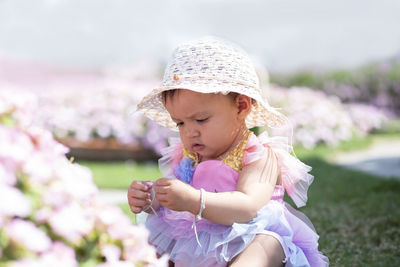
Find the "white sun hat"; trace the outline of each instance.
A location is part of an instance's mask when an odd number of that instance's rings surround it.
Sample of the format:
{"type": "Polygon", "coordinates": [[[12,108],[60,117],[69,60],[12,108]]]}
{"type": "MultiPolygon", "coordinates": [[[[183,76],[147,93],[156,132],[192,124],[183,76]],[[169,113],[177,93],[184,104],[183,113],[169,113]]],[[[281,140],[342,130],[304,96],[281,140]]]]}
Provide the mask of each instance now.
{"type": "Polygon", "coordinates": [[[163,78],[161,86],[155,89],[141,100],[138,106],[138,110],[142,112],[148,117],[162,125],[177,131],[176,124],[172,120],[162,101],[162,92],[174,89],[186,89],[201,93],[221,93],[226,94],[233,92],[248,96],[255,100],[253,104],[251,113],[246,117],[246,124],[248,128],[259,126],[268,126],[273,127],[281,125],[285,122],[284,116],[271,107],[263,96],[255,69],[249,57],[242,49],[235,45],[214,37],[206,37],[181,44],[175,50],[167,65],[163,78]]]}

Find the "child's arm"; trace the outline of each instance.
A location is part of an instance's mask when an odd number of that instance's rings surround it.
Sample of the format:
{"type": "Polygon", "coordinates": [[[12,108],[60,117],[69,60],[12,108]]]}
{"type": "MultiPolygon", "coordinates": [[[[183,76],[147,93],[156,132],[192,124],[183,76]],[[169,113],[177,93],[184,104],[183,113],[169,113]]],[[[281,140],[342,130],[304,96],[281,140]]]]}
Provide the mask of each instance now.
{"type": "MultiPolygon", "coordinates": [[[[277,159],[273,152],[269,149],[264,157],[257,161],[245,166],[240,174],[237,186],[236,191],[219,193],[205,192],[204,196],[205,202],[205,208],[201,216],[216,223],[227,225],[231,225],[235,222],[244,223],[251,221],[257,214],[258,210],[268,202],[272,195],[278,176],[277,159]]],[[[186,210],[194,214],[198,214],[200,207],[200,191],[176,179],[172,179],[162,178],[156,182],[156,196],[162,206],[175,210],[182,211],[186,210]]]]}

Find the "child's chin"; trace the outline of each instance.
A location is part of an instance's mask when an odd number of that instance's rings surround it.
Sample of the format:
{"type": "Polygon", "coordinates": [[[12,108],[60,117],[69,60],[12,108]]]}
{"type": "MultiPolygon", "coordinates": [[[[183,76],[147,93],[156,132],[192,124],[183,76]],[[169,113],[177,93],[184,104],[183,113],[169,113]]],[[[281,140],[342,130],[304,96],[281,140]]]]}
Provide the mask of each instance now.
{"type": "Polygon", "coordinates": [[[214,155],[212,155],[205,153],[199,153],[199,155],[202,160],[202,161],[211,160],[216,160],[218,157],[214,155]]]}

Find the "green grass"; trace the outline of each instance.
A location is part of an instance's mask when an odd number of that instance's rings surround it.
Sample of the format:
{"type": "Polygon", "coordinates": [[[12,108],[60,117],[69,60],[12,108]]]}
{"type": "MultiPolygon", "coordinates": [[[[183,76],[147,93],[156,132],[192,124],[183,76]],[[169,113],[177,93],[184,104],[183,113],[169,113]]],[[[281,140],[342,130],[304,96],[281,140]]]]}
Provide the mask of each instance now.
{"type": "Polygon", "coordinates": [[[400,266],[400,208],[400,181],[393,179],[383,179],[363,173],[342,168],[328,163],[320,158],[311,157],[303,159],[305,163],[313,167],[312,173],[316,178],[309,190],[309,201],[306,207],[301,209],[313,222],[320,236],[320,248],[330,259],[333,266],[400,266]]]}
{"type": "MultiPolygon", "coordinates": [[[[313,167],[311,172],[315,179],[309,190],[309,200],[306,207],[299,209],[310,218],[320,236],[320,250],[329,257],[332,266],[400,266],[400,180],[392,179],[384,179],[353,170],[346,169],[328,162],[327,158],[336,153],[365,148],[374,142],[385,139],[400,138],[400,134],[396,133],[374,135],[361,139],[355,139],[350,142],[344,142],[336,148],[320,146],[312,150],[297,148],[296,153],[299,158],[307,164],[313,167]]],[[[155,164],[151,165],[138,165],[131,163],[103,163],[79,162],[93,170],[96,183],[102,188],[118,188],[126,190],[134,177],[138,179],[155,179],[161,176],[155,164]]],[[[126,203],[119,206],[134,219],[126,203]]],[[[291,203],[290,199],[286,200],[291,203]]]]}
{"type": "Polygon", "coordinates": [[[126,190],[130,185],[133,179],[138,180],[153,180],[161,177],[162,176],[156,164],[157,163],[139,164],[132,161],[120,162],[104,162],[82,161],[75,161],[78,163],[85,166],[89,167],[92,171],[94,180],[98,187],[102,189],[119,189],[126,190]]]}
{"type": "Polygon", "coordinates": [[[309,200],[306,207],[301,209],[311,220],[320,236],[320,250],[330,258],[331,266],[400,266],[400,179],[383,179],[373,175],[369,175],[362,172],[351,170],[329,163],[326,159],[335,154],[366,148],[374,142],[400,138],[398,133],[372,135],[362,139],[354,139],[350,142],[343,142],[336,148],[320,146],[311,151],[300,148],[296,149],[297,156],[308,165],[313,167],[311,173],[315,179],[309,190],[309,200]]]}

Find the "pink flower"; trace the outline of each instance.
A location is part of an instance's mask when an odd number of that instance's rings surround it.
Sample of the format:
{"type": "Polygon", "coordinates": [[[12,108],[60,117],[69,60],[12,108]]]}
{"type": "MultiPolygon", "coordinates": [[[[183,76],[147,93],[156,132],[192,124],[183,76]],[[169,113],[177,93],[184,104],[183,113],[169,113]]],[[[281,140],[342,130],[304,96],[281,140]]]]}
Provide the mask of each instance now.
{"type": "Polygon", "coordinates": [[[99,222],[107,227],[114,224],[118,224],[131,225],[131,223],[128,217],[123,213],[121,209],[116,206],[108,205],[100,205],[99,207],[98,205],[97,216],[99,222]]]}
{"type": "Polygon", "coordinates": [[[51,244],[51,240],[46,234],[46,233],[41,230],[34,225],[31,221],[26,221],[18,219],[14,219],[7,224],[4,228],[6,233],[11,240],[17,243],[22,245],[30,251],[37,252],[41,252],[45,251],[49,248],[51,244]]]}
{"type": "Polygon", "coordinates": [[[105,229],[108,235],[109,234],[111,238],[115,239],[120,240],[127,236],[128,230],[132,225],[129,219],[129,217],[124,214],[121,209],[115,206],[101,206],[95,210],[96,214],[97,222],[97,227],[101,229],[105,229]]]}
{"type": "MultiPolygon", "coordinates": [[[[32,117],[27,116],[32,113],[30,104],[23,101],[24,95],[13,91],[7,97],[0,91],[0,117],[7,111],[7,118],[12,119],[10,125],[5,126],[0,123],[0,227],[8,240],[5,248],[0,249],[0,255],[15,247],[22,250],[18,257],[30,257],[23,259],[18,259],[14,262],[7,262],[7,265],[20,267],[24,266],[35,267],[76,267],[80,264],[75,257],[74,249],[81,245],[80,241],[88,236],[99,238],[94,241],[108,261],[101,266],[123,267],[149,263],[159,264],[154,248],[147,243],[148,234],[147,229],[133,226],[128,216],[115,206],[105,206],[97,202],[98,189],[94,183],[89,169],[69,162],[65,156],[67,149],[53,138],[49,131],[30,126],[32,117]],[[19,178],[25,184],[29,195],[42,196],[35,204],[35,210],[31,206],[30,199],[13,186],[17,183],[19,178]],[[34,222],[21,219],[28,217],[34,222]],[[95,230],[99,235],[91,235],[95,230]],[[47,230],[39,229],[36,224],[47,230]],[[71,246],[64,244],[65,239],[71,246]],[[49,236],[55,240],[53,244],[49,236]]],[[[109,108],[116,114],[110,114],[107,121],[113,122],[107,126],[99,115],[86,121],[90,127],[82,130],[90,135],[97,126],[103,136],[110,134],[121,136],[116,131],[125,129],[126,123],[118,119],[121,112],[118,100],[109,108]]],[[[79,134],[79,129],[85,128],[69,118],[69,124],[62,129],[67,131],[72,130],[79,134]],[[69,127],[79,127],[74,129],[69,127]]],[[[93,111],[92,104],[97,102],[91,99],[84,104],[84,116],[93,111]]],[[[92,265],[98,260],[98,254],[84,255],[92,265]]],[[[100,101],[108,101],[106,97],[100,95],[100,101]]],[[[74,115],[76,108],[69,108],[74,115]]],[[[74,96],[80,101],[82,96],[74,96]]],[[[131,134],[122,132],[125,137],[131,134]]],[[[116,92],[115,97],[121,97],[116,92]]]]}
{"type": "Polygon", "coordinates": [[[27,160],[32,152],[33,148],[32,143],[28,136],[21,130],[17,128],[8,127],[4,127],[4,126],[0,124],[0,161],[1,159],[4,163],[5,159],[9,167],[17,168],[27,160]]]}
{"type": "Polygon", "coordinates": [[[145,259],[149,261],[154,261],[156,255],[155,248],[148,244],[148,238],[149,234],[147,229],[144,225],[134,226],[133,225],[127,229],[127,234],[122,241],[125,253],[124,254],[124,258],[127,260],[134,261],[137,259],[145,259]]]}
{"type": "MultiPolygon", "coordinates": [[[[95,266],[98,267],[133,267],[136,265],[131,262],[127,261],[114,261],[112,262],[108,262],[97,265],[95,266]]],[[[147,264],[146,266],[148,266],[147,264]]]]}
{"type": "Polygon", "coordinates": [[[17,180],[16,176],[13,171],[9,166],[7,166],[5,161],[5,159],[3,163],[1,159],[0,160],[0,184],[15,185],[17,180]]]}
{"type": "Polygon", "coordinates": [[[56,167],[57,169],[57,175],[58,179],[62,182],[63,190],[72,197],[81,200],[88,200],[94,196],[98,191],[97,187],[93,181],[92,174],[89,168],[76,164],[72,164],[66,160],[64,161],[59,161],[56,167]]]}
{"type": "Polygon", "coordinates": [[[42,128],[32,126],[28,128],[28,132],[35,145],[37,150],[40,151],[46,152],[54,156],[56,155],[59,156],[64,156],[69,150],[69,148],[58,142],[54,139],[52,135],[49,131],[42,128]]]}
{"type": "Polygon", "coordinates": [[[14,217],[12,216],[26,217],[30,214],[31,210],[31,203],[22,192],[17,189],[13,187],[7,186],[9,185],[0,184],[0,215],[14,217]]]}
{"type": "Polygon", "coordinates": [[[121,250],[118,246],[114,245],[105,245],[100,248],[101,252],[105,257],[107,262],[118,262],[121,256],[121,250]]]}
{"type": "Polygon", "coordinates": [[[52,180],[47,186],[46,190],[43,194],[43,201],[44,203],[53,207],[59,207],[66,204],[72,200],[76,200],[84,202],[90,202],[98,192],[98,188],[93,181],[91,172],[88,168],[75,164],[71,164],[67,159],[60,159],[54,166],[54,175],[52,180]]]}
{"type": "Polygon", "coordinates": [[[51,246],[50,250],[41,255],[40,260],[42,265],[40,266],[46,266],[51,267],[55,266],[60,267],[76,267],[78,266],[78,262],[76,260],[75,255],[75,251],[70,247],[61,242],[56,242],[51,246]]]}
{"type": "Polygon", "coordinates": [[[57,168],[57,163],[60,161],[67,161],[64,155],[68,152],[68,148],[54,140],[50,132],[36,127],[29,127],[26,131],[26,133],[29,137],[34,145],[34,149],[29,157],[26,161],[23,167],[23,171],[28,175],[32,181],[36,183],[43,184],[47,183],[51,179],[52,179],[57,168]],[[41,168],[37,168],[37,166],[42,166],[41,168]]]}
{"type": "Polygon", "coordinates": [[[73,199],[65,192],[62,181],[58,180],[54,180],[51,184],[47,186],[45,191],[42,194],[42,200],[44,205],[47,205],[54,208],[60,208],[70,202],[73,199]]]}
{"type": "Polygon", "coordinates": [[[19,94],[15,93],[15,90],[3,90],[3,88],[0,92],[0,114],[3,113],[12,112],[13,118],[17,121],[19,125],[28,125],[32,120],[32,116],[33,112],[37,107],[37,98],[31,92],[25,91],[19,94]]]}
{"type": "Polygon", "coordinates": [[[44,184],[46,183],[52,178],[53,174],[53,169],[51,166],[50,161],[43,156],[43,154],[35,152],[28,158],[27,158],[25,163],[23,167],[23,172],[29,176],[30,181],[36,183],[40,184],[44,184]]]}
{"type": "Polygon", "coordinates": [[[44,267],[39,259],[32,259],[28,258],[26,259],[21,259],[17,261],[11,263],[10,266],[11,267],[44,267]]]}
{"type": "Polygon", "coordinates": [[[17,261],[10,265],[13,267],[55,267],[53,266],[62,267],[77,267],[78,263],[75,257],[75,253],[73,249],[58,241],[51,246],[49,250],[41,254],[39,258],[33,259],[24,259],[17,261]]]}
{"type": "Polygon", "coordinates": [[[166,255],[164,255],[160,258],[159,258],[156,260],[151,261],[150,263],[145,266],[150,267],[165,267],[169,266],[169,259],[168,255],[164,254],[166,255]]]}
{"type": "Polygon", "coordinates": [[[39,223],[42,224],[47,223],[47,222],[50,218],[51,217],[53,212],[52,211],[49,207],[45,206],[37,210],[35,214],[34,215],[35,220],[39,223]]]}
{"type": "Polygon", "coordinates": [[[62,208],[54,212],[52,216],[49,221],[51,227],[55,233],[74,243],[76,243],[83,237],[88,235],[92,230],[93,228],[93,222],[86,212],[76,203],[71,203],[70,205],[62,207],[62,208]]]}
{"type": "MultiPolygon", "coordinates": [[[[148,243],[148,238],[149,234],[144,225],[136,226],[131,224],[129,217],[124,214],[118,207],[112,206],[105,206],[97,208],[97,229],[105,229],[104,231],[113,239],[122,241],[123,247],[123,258],[132,262],[138,262],[142,260],[149,262],[155,262],[157,261],[155,249],[148,243]]],[[[106,251],[109,253],[115,258],[116,256],[115,252],[106,251]]],[[[109,265],[102,265],[103,267],[109,265]]]]}

